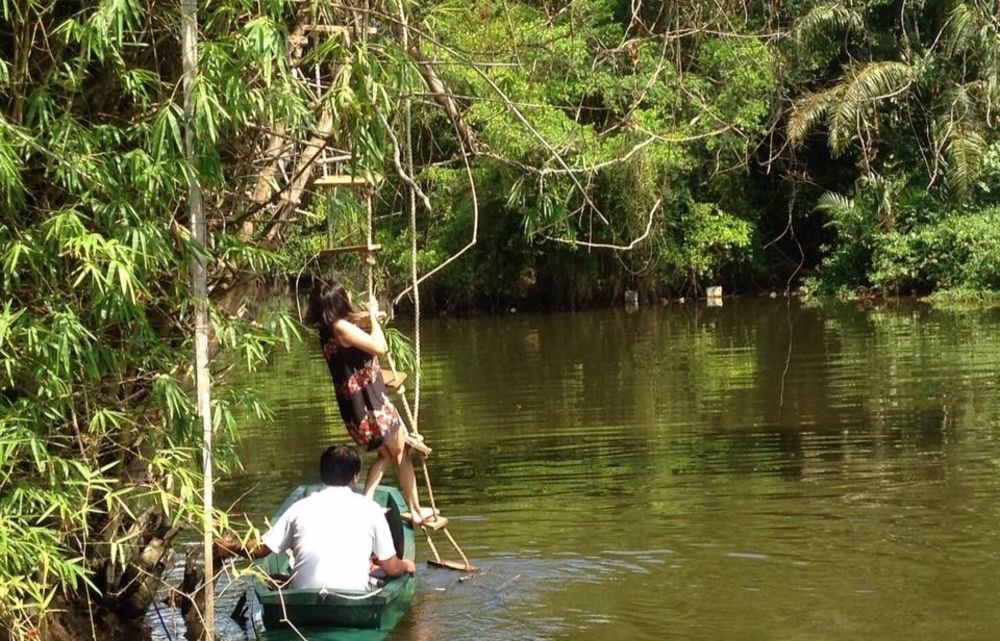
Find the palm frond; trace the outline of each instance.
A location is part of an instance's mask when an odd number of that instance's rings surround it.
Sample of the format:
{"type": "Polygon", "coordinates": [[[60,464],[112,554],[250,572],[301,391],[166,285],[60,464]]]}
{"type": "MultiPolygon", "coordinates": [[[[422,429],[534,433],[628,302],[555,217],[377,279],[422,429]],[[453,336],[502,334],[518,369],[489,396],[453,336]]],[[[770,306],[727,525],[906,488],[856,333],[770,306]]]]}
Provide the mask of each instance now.
{"type": "Polygon", "coordinates": [[[825,118],[838,99],[843,88],[840,84],[826,90],[810,94],[795,103],[787,128],[789,137],[794,144],[801,145],[808,133],[821,121],[825,118]]]}
{"type": "Polygon", "coordinates": [[[996,19],[983,7],[979,3],[959,2],[951,11],[943,33],[943,39],[947,53],[952,56],[963,53],[971,53],[983,58],[988,58],[994,55],[1000,33],[996,19]]]}
{"type": "Polygon", "coordinates": [[[970,190],[975,180],[979,175],[986,146],[986,142],[980,134],[973,130],[959,126],[949,128],[950,134],[943,144],[947,166],[946,180],[949,187],[959,196],[967,194],[970,190]]]}
{"type": "Polygon", "coordinates": [[[871,112],[876,103],[899,94],[905,90],[916,75],[916,68],[912,65],[897,61],[881,61],[870,63],[849,74],[847,79],[841,83],[843,87],[839,102],[830,115],[830,148],[836,154],[841,153],[860,125],[866,123],[871,112]]]}
{"type": "Polygon", "coordinates": [[[815,209],[829,215],[834,219],[843,218],[853,213],[855,205],[854,200],[835,192],[824,192],[817,200],[815,209]]]}
{"type": "Polygon", "coordinates": [[[841,3],[831,3],[814,7],[795,24],[794,37],[799,40],[814,34],[820,34],[832,36],[840,32],[854,30],[861,31],[865,23],[860,12],[841,3]]]}
{"type": "Polygon", "coordinates": [[[951,57],[966,56],[974,59],[981,68],[980,77],[1000,76],[1000,24],[987,8],[976,2],[959,2],[951,11],[943,33],[943,41],[947,55],[951,57]]]}
{"type": "Polygon", "coordinates": [[[968,49],[975,38],[975,34],[981,21],[980,12],[976,7],[968,3],[960,2],[951,11],[943,33],[947,53],[951,56],[961,51],[968,49]]]}

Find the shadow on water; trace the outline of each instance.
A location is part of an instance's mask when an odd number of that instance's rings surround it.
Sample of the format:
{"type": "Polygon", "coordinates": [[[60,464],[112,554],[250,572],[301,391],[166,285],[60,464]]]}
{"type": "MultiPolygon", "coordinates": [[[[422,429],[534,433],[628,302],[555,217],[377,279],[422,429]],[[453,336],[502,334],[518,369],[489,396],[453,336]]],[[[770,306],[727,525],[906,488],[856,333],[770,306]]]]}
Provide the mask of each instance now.
{"type": "MultiPolygon", "coordinates": [[[[719,308],[685,307],[432,321],[424,325],[421,429],[435,450],[430,462],[438,504],[443,505],[456,535],[482,572],[461,582],[459,573],[421,568],[415,606],[390,638],[396,641],[544,639],[818,640],[872,638],[883,640],[992,639],[999,628],[1000,554],[996,545],[1000,504],[1000,313],[956,315],[904,302],[867,310],[848,305],[814,308],[768,300],[738,300],[719,308]]],[[[313,481],[318,452],[329,443],[345,441],[321,361],[309,342],[276,356],[270,369],[247,382],[277,411],[274,425],[247,424],[242,451],[247,470],[218,484],[223,505],[247,491],[235,510],[260,524],[292,486],[313,481]]],[[[241,634],[226,627],[227,639],[241,634]]]]}

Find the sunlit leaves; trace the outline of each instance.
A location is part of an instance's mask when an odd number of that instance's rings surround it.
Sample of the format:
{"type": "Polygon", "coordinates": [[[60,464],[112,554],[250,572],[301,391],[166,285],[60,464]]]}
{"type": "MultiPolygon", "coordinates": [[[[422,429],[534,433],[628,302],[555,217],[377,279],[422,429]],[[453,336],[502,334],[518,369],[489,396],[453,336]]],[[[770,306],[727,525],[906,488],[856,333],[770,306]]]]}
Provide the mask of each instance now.
{"type": "Polygon", "coordinates": [[[945,154],[948,169],[947,176],[948,183],[958,196],[964,196],[968,194],[978,176],[986,146],[986,142],[978,132],[964,128],[959,124],[946,129],[947,133],[942,136],[945,147],[945,154]]]}
{"type": "Polygon", "coordinates": [[[20,173],[22,166],[22,162],[20,156],[22,144],[21,140],[13,135],[10,126],[0,113],[0,206],[12,207],[20,203],[24,195],[24,184],[20,173]]]}
{"type": "Polygon", "coordinates": [[[38,258],[38,249],[31,244],[29,235],[28,240],[12,239],[5,243],[0,254],[0,264],[3,268],[3,280],[6,288],[12,286],[14,282],[20,280],[21,273],[26,269],[30,269],[34,260],[38,258]]]}
{"type": "Polygon", "coordinates": [[[845,87],[837,85],[826,90],[806,95],[797,101],[789,118],[788,131],[790,139],[797,144],[801,144],[809,133],[825,120],[843,92],[845,87]]]}
{"type": "MultiPolygon", "coordinates": [[[[837,233],[836,241],[827,247],[820,278],[827,285],[897,288],[904,287],[917,291],[942,287],[981,287],[990,280],[974,277],[961,270],[944,270],[944,266],[958,264],[941,252],[950,220],[963,224],[974,218],[968,211],[989,210],[998,201],[983,177],[989,142],[997,136],[995,111],[1000,85],[1000,29],[995,18],[995,4],[960,1],[943,4],[903,4],[897,20],[887,20],[878,2],[818,4],[798,22],[790,55],[807,57],[816,51],[815,41],[801,36],[824,32],[828,51],[821,65],[799,67],[819,74],[796,101],[786,129],[791,140],[811,154],[808,143],[824,139],[833,156],[857,162],[858,175],[851,199],[827,194],[819,198],[817,206],[837,233]],[[913,192],[921,194],[918,205],[909,204],[913,192]],[[898,27],[908,23],[921,28],[898,27]]],[[[971,234],[962,241],[979,246],[971,234]]],[[[964,250],[952,247],[953,255],[964,255],[964,250]]]]}
{"type": "Polygon", "coordinates": [[[152,145],[152,150],[157,157],[162,157],[168,155],[180,156],[183,151],[183,138],[181,122],[183,111],[181,105],[174,103],[168,103],[158,111],[154,119],[151,141],[152,145]]]}
{"type": "Polygon", "coordinates": [[[855,215],[855,204],[853,200],[842,195],[832,192],[826,192],[817,200],[816,209],[824,212],[831,216],[834,220],[843,220],[851,216],[855,215]]]}
{"type": "Polygon", "coordinates": [[[689,211],[685,214],[687,231],[682,251],[687,258],[676,267],[693,270],[699,277],[713,276],[719,257],[728,255],[735,249],[746,247],[750,242],[752,231],[750,224],[710,203],[690,203],[689,211]]]}
{"type": "Polygon", "coordinates": [[[120,48],[135,29],[145,13],[140,0],[101,0],[76,16],[59,24],[52,34],[70,44],[79,45],[82,59],[116,63],[121,63],[121,53],[120,48]]]}
{"type": "MultiPolygon", "coordinates": [[[[743,254],[746,222],[717,228],[729,242],[693,243],[695,217],[681,217],[709,177],[723,166],[741,166],[769,124],[777,82],[773,50],[766,41],[712,31],[683,42],[664,33],[668,25],[658,25],[648,34],[630,27],[608,2],[576,2],[550,11],[529,3],[450,5],[434,19],[440,46],[429,46],[450,88],[467,97],[463,115],[496,162],[478,161],[492,212],[515,216],[522,235],[524,272],[538,267],[538,254],[559,253],[565,245],[545,244],[549,240],[627,244],[644,234],[652,205],[662,198],[665,205],[654,214],[647,241],[635,251],[620,254],[615,258],[661,284],[679,285],[690,274],[716,268],[743,254]],[[686,246],[660,262],[658,245],[677,242],[686,246]]],[[[439,220],[440,236],[431,236],[422,256],[448,254],[448,241],[468,220],[453,217],[439,220]]],[[[480,274],[501,290],[518,274],[480,274]]],[[[483,288],[470,268],[466,286],[471,289],[483,288]]],[[[517,244],[502,234],[494,240],[503,248],[517,244]]],[[[439,119],[432,128],[448,127],[439,119]]]]}
{"type": "Polygon", "coordinates": [[[273,82],[275,68],[284,66],[286,59],[286,35],[280,25],[273,20],[265,16],[260,16],[249,20],[243,29],[246,40],[246,45],[249,60],[259,67],[262,79],[266,86],[273,82]]]}
{"type": "Polygon", "coordinates": [[[745,135],[762,131],[771,109],[770,100],[777,83],[773,69],[774,63],[769,49],[760,42],[748,39],[724,38],[715,38],[706,42],[699,51],[700,70],[712,83],[712,95],[706,106],[715,113],[715,118],[731,125],[745,135]]]}

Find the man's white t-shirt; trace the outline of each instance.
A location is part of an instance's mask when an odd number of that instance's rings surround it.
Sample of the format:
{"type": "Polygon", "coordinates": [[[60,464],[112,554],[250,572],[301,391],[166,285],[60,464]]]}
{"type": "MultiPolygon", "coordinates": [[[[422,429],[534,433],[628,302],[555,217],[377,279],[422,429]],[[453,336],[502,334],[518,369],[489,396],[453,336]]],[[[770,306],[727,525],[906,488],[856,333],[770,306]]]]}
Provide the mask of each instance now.
{"type": "Polygon", "coordinates": [[[294,563],[291,587],[299,589],[365,590],[369,584],[370,557],[373,552],[380,561],[388,560],[396,554],[390,530],[382,508],[376,503],[346,486],[329,486],[294,503],[262,537],[262,542],[273,552],[282,553],[291,548],[294,554],[294,563]]]}

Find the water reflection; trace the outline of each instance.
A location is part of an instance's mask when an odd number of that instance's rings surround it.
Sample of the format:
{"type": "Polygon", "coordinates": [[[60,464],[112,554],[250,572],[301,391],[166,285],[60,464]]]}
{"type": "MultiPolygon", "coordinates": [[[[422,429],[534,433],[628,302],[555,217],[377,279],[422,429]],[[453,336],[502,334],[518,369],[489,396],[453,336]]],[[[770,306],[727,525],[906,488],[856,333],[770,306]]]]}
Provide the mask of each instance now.
{"type": "MultiPolygon", "coordinates": [[[[1000,316],[996,311],[957,315],[903,302],[869,310],[847,305],[812,309],[784,301],[728,300],[721,309],[690,306],[556,315],[439,320],[425,324],[421,428],[436,451],[430,461],[437,498],[452,520],[452,529],[483,573],[462,583],[454,572],[424,570],[413,610],[392,639],[692,639],[989,639],[1000,626],[998,528],[1000,521],[1000,316]]],[[[248,425],[243,449],[247,471],[219,483],[223,501],[259,484],[238,506],[258,523],[294,485],[312,480],[319,448],[344,438],[321,362],[307,344],[277,358],[271,370],[252,381],[277,411],[276,425],[248,425]]]]}

